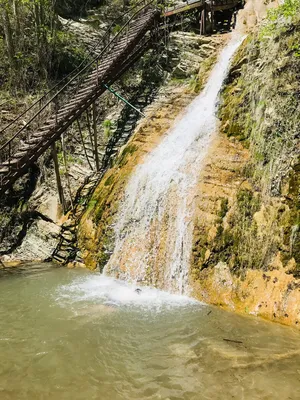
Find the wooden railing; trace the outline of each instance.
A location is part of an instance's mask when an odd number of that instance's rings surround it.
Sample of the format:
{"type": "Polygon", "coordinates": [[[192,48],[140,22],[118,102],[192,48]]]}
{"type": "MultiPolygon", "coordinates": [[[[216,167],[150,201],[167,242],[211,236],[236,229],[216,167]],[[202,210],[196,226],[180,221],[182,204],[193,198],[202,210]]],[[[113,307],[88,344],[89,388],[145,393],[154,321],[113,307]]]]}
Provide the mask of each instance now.
{"type": "Polygon", "coordinates": [[[97,69],[101,67],[101,62],[104,55],[108,49],[112,49],[118,42],[119,37],[125,33],[131,21],[134,19],[154,3],[154,0],[143,0],[138,2],[135,6],[126,11],[122,16],[123,18],[128,17],[126,22],[113,38],[109,40],[114,23],[111,23],[105,34],[101,38],[101,43],[108,43],[100,50],[102,51],[82,68],[83,63],[79,66],[69,75],[63,79],[35,102],[0,131],[0,137],[5,134],[10,135],[12,129],[18,125],[22,124],[2,146],[0,146],[0,174],[1,172],[1,165],[5,164],[10,168],[10,160],[15,150],[22,140],[29,139],[30,133],[37,130],[45,120],[49,116],[53,113],[57,114],[58,110],[71,95],[75,95],[88,73],[96,67],[97,69]],[[24,119],[28,121],[23,124],[24,119]]]}

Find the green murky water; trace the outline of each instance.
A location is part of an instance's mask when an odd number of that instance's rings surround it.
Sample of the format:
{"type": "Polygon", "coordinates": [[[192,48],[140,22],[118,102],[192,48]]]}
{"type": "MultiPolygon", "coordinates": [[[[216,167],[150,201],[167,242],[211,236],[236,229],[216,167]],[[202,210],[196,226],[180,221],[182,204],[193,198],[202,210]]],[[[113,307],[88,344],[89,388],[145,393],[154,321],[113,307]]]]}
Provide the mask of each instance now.
{"type": "Polygon", "coordinates": [[[138,295],[130,285],[84,271],[59,269],[44,265],[31,267],[24,270],[14,269],[9,272],[0,271],[0,400],[97,399],[102,400],[147,399],[151,400],[246,399],[300,399],[300,334],[290,328],[228,313],[185,298],[146,288],[138,295]],[[243,343],[230,342],[223,339],[236,340],[243,343]]]}

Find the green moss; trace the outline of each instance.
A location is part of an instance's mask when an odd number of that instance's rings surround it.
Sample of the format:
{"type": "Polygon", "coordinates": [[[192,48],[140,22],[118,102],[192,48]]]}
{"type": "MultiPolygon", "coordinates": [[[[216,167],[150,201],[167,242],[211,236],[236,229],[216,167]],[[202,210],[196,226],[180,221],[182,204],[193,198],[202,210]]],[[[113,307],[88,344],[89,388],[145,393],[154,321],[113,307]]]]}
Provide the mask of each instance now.
{"type": "Polygon", "coordinates": [[[97,200],[92,198],[89,202],[87,207],[87,211],[90,212],[94,209],[97,203],[97,200]]]}
{"type": "Polygon", "coordinates": [[[300,0],[285,0],[283,4],[276,8],[269,10],[267,18],[267,22],[260,31],[260,39],[263,40],[271,36],[275,37],[286,32],[289,28],[290,22],[294,20],[298,20],[299,16],[300,4],[300,0]]]}
{"type": "Polygon", "coordinates": [[[228,198],[222,198],[221,201],[220,210],[218,214],[218,215],[222,220],[225,217],[228,211],[228,198]]]}
{"type": "Polygon", "coordinates": [[[227,198],[221,199],[220,209],[216,221],[216,234],[213,240],[209,241],[207,233],[204,229],[196,228],[194,235],[195,239],[192,263],[195,277],[204,268],[213,268],[219,261],[226,262],[234,273],[241,275],[246,268],[260,268],[262,264],[265,255],[263,245],[263,241],[255,240],[257,233],[257,226],[253,216],[260,209],[261,205],[260,196],[248,189],[240,189],[237,194],[236,202],[233,210],[229,209],[227,198]],[[207,260],[205,257],[208,250],[210,255],[207,260]],[[223,224],[226,216],[227,223],[223,224]]]}
{"type": "Polygon", "coordinates": [[[106,207],[105,201],[102,201],[98,203],[96,208],[94,212],[93,219],[96,225],[98,225],[98,224],[101,220],[106,207]]]}
{"type": "Polygon", "coordinates": [[[245,217],[246,218],[251,218],[255,212],[259,210],[260,205],[260,201],[259,197],[254,195],[254,193],[250,190],[246,189],[242,189],[238,191],[237,196],[237,204],[239,213],[245,217]]]}
{"type": "Polygon", "coordinates": [[[113,173],[112,175],[108,177],[105,181],[104,186],[111,186],[114,182],[114,178],[113,173]]]}
{"type": "Polygon", "coordinates": [[[200,93],[207,81],[208,77],[209,74],[216,62],[217,58],[217,54],[216,52],[204,60],[201,64],[200,71],[199,69],[198,75],[196,75],[192,76],[189,80],[189,86],[190,90],[194,93],[200,93]]]}
{"type": "Polygon", "coordinates": [[[287,263],[292,256],[295,260],[296,266],[294,273],[298,276],[300,272],[300,158],[297,163],[294,167],[290,173],[288,183],[288,193],[287,197],[289,209],[287,216],[280,221],[283,228],[284,236],[284,243],[286,247],[287,251],[283,253],[284,259],[287,263]]]}
{"type": "Polygon", "coordinates": [[[107,227],[105,230],[105,235],[103,235],[103,239],[101,243],[101,247],[99,249],[96,257],[97,259],[97,264],[100,270],[101,273],[109,260],[111,253],[113,249],[114,239],[113,241],[114,234],[112,229],[107,227]]]}
{"type": "Polygon", "coordinates": [[[128,156],[132,155],[138,148],[137,146],[133,144],[128,144],[122,152],[117,162],[117,166],[118,164],[121,168],[123,166],[127,163],[128,157],[128,156]]]}
{"type": "Polygon", "coordinates": [[[282,179],[287,175],[290,163],[291,154],[296,154],[297,150],[296,140],[300,127],[299,111],[300,107],[300,99],[298,93],[300,74],[300,59],[297,55],[299,50],[300,34],[300,21],[299,14],[295,13],[300,0],[290,0],[282,7],[269,13],[269,21],[264,26],[274,23],[274,28],[262,41],[261,32],[249,35],[248,39],[243,43],[235,58],[221,95],[221,102],[219,110],[222,131],[227,135],[240,141],[249,149],[252,156],[248,166],[248,176],[257,186],[264,187],[263,191],[268,191],[278,195],[282,179]],[[285,26],[284,32],[280,29],[285,26]]]}
{"type": "MultiPolygon", "coordinates": [[[[299,0],[287,0],[280,8],[270,11],[266,22],[259,32],[250,35],[240,48],[235,58],[222,92],[219,113],[223,133],[240,141],[250,150],[250,159],[244,168],[243,175],[250,182],[256,193],[250,190],[239,190],[234,207],[230,212],[225,231],[219,228],[215,239],[210,248],[211,254],[209,262],[212,264],[225,259],[236,273],[240,273],[246,268],[266,268],[276,254],[280,254],[284,265],[294,258],[297,266],[293,272],[298,276],[300,272],[299,204],[300,194],[299,162],[291,169],[292,162],[298,155],[300,121],[299,117],[300,109],[299,87],[300,71],[299,45],[300,41],[300,27],[299,0]],[[260,208],[263,203],[266,215],[261,215],[266,226],[258,227],[253,217],[260,208]],[[281,193],[288,176],[288,192],[285,202],[280,206],[280,200],[285,192],[281,193]],[[274,196],[278,197],[275,203],[271,200],[274,196]]],[[[221,211],[217,223],[222,224],[221,211]]]]}

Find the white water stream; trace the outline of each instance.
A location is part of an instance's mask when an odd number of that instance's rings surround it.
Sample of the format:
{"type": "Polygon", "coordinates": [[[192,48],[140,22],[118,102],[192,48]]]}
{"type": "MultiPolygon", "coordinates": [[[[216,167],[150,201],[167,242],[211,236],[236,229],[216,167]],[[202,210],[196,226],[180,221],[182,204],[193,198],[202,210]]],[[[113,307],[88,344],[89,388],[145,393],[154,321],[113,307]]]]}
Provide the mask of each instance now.
{"type": "Polygon", "coordinates": [[[147,156],[143,164],[137,167],[126,188],[124,199],[117,216],[115,227],[115,248],[105,271],[130,281],[150,283],[173,292],[187,293],[189,264],[192,245],[194,203],[193,198],[193,190],[197,182],[203,161],[208,151],[211,142],[217,131],[217,122],[216,112],[218,101],[218,95],[228,70],[230,60],[243,39],[234,35],[219,56],[219,60],[213,69],[205,88],[202,92],[190,105],[176,122],[159,145],[147,156]]]}

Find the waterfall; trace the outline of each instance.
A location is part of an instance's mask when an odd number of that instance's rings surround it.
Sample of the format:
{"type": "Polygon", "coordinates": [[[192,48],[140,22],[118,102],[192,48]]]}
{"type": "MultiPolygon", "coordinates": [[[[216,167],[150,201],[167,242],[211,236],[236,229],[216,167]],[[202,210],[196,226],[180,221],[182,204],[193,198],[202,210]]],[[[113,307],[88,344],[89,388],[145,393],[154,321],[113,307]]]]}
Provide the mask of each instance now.
{"type": "Polygon", "coordinates": [[[216,112],[218,100],[218,95],[227,72],[231,58],[243,39],[234,35],[223,50],[202,93],[194,100],[166,134],[161,143],[147,156],[142,164],[138,165],[129,181],[125,190],[124,198],[119,209],[114,227],[115,235],[115,246],[114,251],[105,269],[105,273],[117,276],[130,281],[143,282],[174,292],[187,293],[189,265],[192,246],[194,203],[195,190],[203,162],[213,138],[217,131],[217,123],[216,112]]]}

